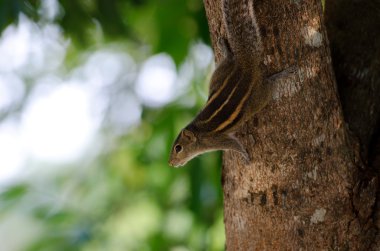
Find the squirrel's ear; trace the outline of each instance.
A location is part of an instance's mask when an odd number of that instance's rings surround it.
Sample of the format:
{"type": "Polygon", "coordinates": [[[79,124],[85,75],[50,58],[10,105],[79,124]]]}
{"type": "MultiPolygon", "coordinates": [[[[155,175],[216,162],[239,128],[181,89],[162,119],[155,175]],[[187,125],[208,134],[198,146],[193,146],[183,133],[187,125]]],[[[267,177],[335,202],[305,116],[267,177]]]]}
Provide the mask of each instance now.
{"type": "Polygon", "coordinates": [[[195,137],[194,133],[186,129],[182,130],[182,136],[190,142],[194,142],[196,141],[196,137],[195,137]]]}

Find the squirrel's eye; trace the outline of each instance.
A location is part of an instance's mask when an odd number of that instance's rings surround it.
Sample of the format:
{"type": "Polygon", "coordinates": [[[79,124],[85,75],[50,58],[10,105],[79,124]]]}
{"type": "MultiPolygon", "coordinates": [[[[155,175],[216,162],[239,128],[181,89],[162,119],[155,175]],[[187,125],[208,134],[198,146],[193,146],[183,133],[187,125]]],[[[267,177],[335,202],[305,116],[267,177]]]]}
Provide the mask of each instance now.
{"type": "Polygon", "coordinates": [[[176,145],[175,148],[175,152],[178,153],[182,151],[182,146],[180,145],[176,145]]]}

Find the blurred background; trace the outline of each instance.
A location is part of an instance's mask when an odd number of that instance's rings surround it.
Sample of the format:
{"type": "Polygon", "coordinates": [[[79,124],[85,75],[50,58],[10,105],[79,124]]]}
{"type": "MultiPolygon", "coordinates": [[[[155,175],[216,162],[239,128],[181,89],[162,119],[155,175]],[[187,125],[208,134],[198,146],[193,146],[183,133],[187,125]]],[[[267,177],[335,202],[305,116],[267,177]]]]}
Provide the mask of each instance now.
{"type": "Polygon", "coordinates": [[[224,232],[220,178],[220,157],[216,152],[198,157],[181,169],[172,169],[167,163],[170,147],[177,134],[195,115],[207,98],[208,81],[213,67],[213,55],[210,47],[207,22],[201,0],[28,0],[0,0],[0,247],[0,251],[99,250],[166,250],[175,251],[198,250],[224,250],[224,232]]]}

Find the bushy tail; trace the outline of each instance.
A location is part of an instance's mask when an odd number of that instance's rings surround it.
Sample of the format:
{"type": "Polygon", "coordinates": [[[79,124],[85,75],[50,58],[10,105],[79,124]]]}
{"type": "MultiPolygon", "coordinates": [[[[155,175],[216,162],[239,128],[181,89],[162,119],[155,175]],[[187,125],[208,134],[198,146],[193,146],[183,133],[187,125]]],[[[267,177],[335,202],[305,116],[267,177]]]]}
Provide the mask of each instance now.
{"type": "Polygon", "coordinates": [[[228,40],[236,61],[245,68],[251,68],[255,65],[258,65],[262,59],[262,46],[260,33],[253,7],[253,0],[222,0],[222,5],[225,25],[227,32],[228,40]]]}

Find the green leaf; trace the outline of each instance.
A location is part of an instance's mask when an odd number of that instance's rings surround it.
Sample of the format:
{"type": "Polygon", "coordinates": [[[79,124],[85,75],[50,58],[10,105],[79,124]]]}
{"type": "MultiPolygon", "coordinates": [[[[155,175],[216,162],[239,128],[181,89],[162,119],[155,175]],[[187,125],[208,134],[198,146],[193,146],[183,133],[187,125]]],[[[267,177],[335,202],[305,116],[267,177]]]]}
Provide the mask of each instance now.
{"type": "Polygon", "coordinates": [[[3,192],[0,195],[0,200],[5,201],[9,201],[21,198],[23,196],[27,193],[28,189],[28,186],[24,184],[20,184],[8,188],[3,192]]]}

